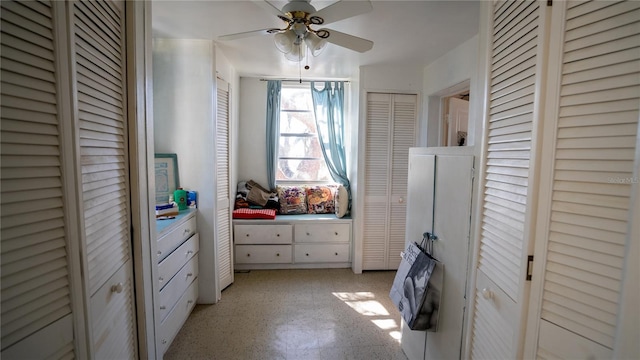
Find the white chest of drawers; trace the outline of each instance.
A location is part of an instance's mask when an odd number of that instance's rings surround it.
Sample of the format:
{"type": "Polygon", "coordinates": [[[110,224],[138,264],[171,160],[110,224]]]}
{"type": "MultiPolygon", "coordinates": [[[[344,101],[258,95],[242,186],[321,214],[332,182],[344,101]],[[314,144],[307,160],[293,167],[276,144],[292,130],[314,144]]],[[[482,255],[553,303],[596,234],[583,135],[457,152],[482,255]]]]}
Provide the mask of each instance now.
{"type": "Polygon", "coordinates": [[[234,220],[235,268],[240,270],[257,269],[270,269],[351,267],[351,242],[352,223],[351,219],[340,219],[331,214],[325,215],[287,215],[277,216],[275,220],[234,220]]]}
{"type": "Polygon", "coordinates": [[[157,353],[163,356],[195,305],[198,294],[197,278],[198,274],[198,262],[199,236],[196,232],[196,209],[190,209],[179,213],[175,220],[164,220],[158,221],[157,260],[157,279],[158,301],[156,306],[157,342],[157,353]]]}

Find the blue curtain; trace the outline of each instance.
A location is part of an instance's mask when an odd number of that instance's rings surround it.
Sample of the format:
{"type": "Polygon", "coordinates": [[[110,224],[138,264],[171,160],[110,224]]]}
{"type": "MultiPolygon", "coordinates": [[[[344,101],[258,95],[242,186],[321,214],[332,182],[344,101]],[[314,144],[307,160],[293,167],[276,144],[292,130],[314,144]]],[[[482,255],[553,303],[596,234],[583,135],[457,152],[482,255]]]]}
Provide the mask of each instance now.
{"type": "Polygon", "coordinates": [[[276,177],[278,153],[280,107],[281,91],[281,80],[269,80],[267,84],[267,94],[266,139],[267,172],[269,189],[275,189],[276,185],[275,181],[276,177]]]}
{"type": "Polygon", "coordinates": [[[343,185],[350,194],[350,184],[347,174],[345,147],[344,124],[344,82],[333,82],[325,81],[323,89],[316,89],[315,82],[311,82],[311,89],[316,123],[322,151],[332,178],[337,182],[343,185]]]}

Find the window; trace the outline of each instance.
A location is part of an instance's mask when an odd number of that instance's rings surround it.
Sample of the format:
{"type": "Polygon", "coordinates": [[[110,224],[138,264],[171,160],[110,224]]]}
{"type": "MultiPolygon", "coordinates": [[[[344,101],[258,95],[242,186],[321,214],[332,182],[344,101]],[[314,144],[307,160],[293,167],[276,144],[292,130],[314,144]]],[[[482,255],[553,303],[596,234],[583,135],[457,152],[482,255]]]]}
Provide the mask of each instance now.
{"type": "Polygon", "coordinates": [[[283,84],[281,91],[280,127],[278,157],[278,168],[276,175],[276,182],[325,182],[331,180],[329,172],[324,159],[319,141],[314,115],[310,87],[306,86],[287,85],[283,84]]]}

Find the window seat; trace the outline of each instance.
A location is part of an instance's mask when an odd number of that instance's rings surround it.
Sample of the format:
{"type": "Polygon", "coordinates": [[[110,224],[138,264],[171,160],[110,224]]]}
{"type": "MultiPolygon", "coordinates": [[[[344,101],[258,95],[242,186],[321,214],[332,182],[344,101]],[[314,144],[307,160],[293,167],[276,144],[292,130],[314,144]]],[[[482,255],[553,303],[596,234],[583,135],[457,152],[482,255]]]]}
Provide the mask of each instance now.
{"type": "Polygon", "coordinates": [[[352,219],[347,217],[338,218],[333,214],[301,214],[299,215],[276,215],[276,219],[234,219],[234,237],[235,269],[240,270],[263,269],[325,268],[351,268],[352,238],[352,219]]]}

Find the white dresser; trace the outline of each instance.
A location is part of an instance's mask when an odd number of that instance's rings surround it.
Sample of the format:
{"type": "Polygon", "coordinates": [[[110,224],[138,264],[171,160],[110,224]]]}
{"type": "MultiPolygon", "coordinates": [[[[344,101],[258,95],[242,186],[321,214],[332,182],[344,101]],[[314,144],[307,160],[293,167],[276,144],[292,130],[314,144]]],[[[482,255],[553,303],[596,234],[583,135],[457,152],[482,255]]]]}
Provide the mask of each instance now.
{"type": "Polygon", "coordinates": [[[319,268],[351,267],[351,247],[352,219],[338,219],[332,213],[325,215],[278,215],[275,220],[234,220],[235,268],[240,270],[257,269],[319,268]]]}
{"type": "Polygon", "coordinates": [[[164,354],[180,329],[183,325],[194,306],[198,295],[198,264],[199,236],[196,232],[196,209],[182,210],[176,219],[157,221],[158,238],[157,249],[158,273],[157,284],[158,294],[156,307],[157,339],[157,354],[164,354]]]}

